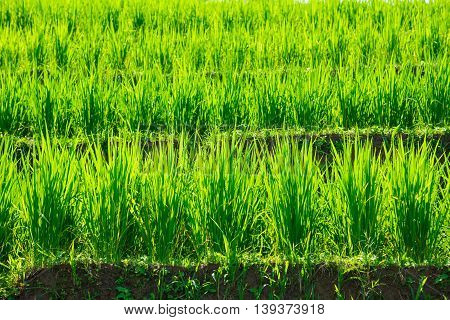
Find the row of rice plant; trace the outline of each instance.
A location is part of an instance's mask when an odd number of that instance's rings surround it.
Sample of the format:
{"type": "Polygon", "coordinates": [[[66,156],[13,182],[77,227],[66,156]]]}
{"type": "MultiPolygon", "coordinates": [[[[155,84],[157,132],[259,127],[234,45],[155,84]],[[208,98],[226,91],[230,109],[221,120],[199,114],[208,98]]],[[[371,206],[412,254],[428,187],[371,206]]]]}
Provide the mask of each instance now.
{"type": "Polygon", "coordinates": [[[137,142],[118,142],[112,139],[107,144],[91,143],[83,148],[58,143],[44,138],[28,152],[21,152],[6,138],[0,144],[0,256],[3,264],[25,257],[34,263],[43,263],[56,259],[68,259],[69,254],[89,257],[97,261],[117,261],[145,256],[152,262],[175,263],[193,263],[229,260],[234,261],[266,259],[270,261],[325,261],[362,256],[378,261],[429,263],[449,263],[449,159],[440,157],[425,143],[420,147],[405,148],[401,142],[380,155],[375,155],[371,143],[346,142],[340,151],[334,149],[332,160],[324,161],[318,157],[310,143],[299,145],[288,139],[279,139],[272,150],[257,143],[243,143],[233,136],[202,141],[199,147],[189,147],[183,135],[179,140],[157,145],[146,150],[137,142]]]}
{"type": "Polygon", "coordinates": [[[253,129],[290,127],[295,128],[346,128],[376,126],[408,128],[430,126],[447,127],[449,118],[448,15],[450,9],[448,1],[432,1],[428,4],[420,1],[309,1],[305,3],[290,0],[268,1],[146,1],[132,0],[90,1],[14,0],[0,3],[0,132],[28,136],[45,132],[61,136],[87,134],[166,130],[177,131],[240,126],[253,129]]]}

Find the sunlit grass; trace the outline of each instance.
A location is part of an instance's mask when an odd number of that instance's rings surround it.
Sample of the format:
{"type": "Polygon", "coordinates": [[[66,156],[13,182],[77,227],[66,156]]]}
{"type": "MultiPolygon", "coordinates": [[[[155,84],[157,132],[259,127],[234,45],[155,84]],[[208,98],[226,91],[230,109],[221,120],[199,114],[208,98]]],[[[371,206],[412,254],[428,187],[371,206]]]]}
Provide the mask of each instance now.
{"type": "Polygon", "coordinates": [[[402,144],[389,148],[383,158],[374,154],[370,143],[348,141],[326,161],[317,156],[311,144],[306,142],[300,146],[288,138],[279,138],[274,148],[269,149],[257,142],[243,142],[232,133],[231,136],[201,141],[194,147],[187,137],[177,140],[169,140],[146,151],[138,142],[110,140],[105,144],[91,142],[83,150],[41,139],[30,153],[24,153],[15,166],[10,154],[16,153],[6,138],[1,147],[4,155],[0,158],[2,215],[0,234],[3,240],[2,255],[31,255],[38,259],[60,255],[73,250],[98,260],[115,261],[143,255],[156,262],[170,262],[183,260],[200,261],[220,256],[234,261],[250,257],[264,256],[291,261],[356,256],[369,253],[381,260],[387,259],[420,263],[448,261],[448,239],[445,235],[448,211],[448,163],[439,161],[434,151],[424,144],[419,148],[405,149],[402,144]],[[8,229],[14,219],[16,236],[12,237],[8,229]]]}
{"type": "Polygon", "coordinates": [[[237,127],[251,129],[282,128],[350,128],[370,126],[412,128],[428,126],[448,127],[449,111],[448,25],[446,13],[450,9],[447,1],[434,1],[428,4],[421,1],[311,1],[303,4],[288,0],[272,1],[112,1],[25,1],[17,0],[0,3],[0,132],[23,136],[38,135],[47,129],[50,135],[71,136],[90,134],[144,131],[168,131],[175,132],[237,127]]]}

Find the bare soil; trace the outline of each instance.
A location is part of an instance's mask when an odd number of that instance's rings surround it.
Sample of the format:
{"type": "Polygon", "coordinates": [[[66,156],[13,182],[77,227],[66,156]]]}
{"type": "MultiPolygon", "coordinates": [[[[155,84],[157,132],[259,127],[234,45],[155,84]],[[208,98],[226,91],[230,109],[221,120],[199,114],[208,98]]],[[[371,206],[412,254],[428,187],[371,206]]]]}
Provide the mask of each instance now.
{"type": "Polygon", "coordinates": [[[241,266],[229,267],[225,269],[213,264],[204,265],[196,268],[185,268],[173,266],[128,267],[108,264],[71,266],[64,264],[37,270],[27,275],[26,279],[18,285],[18,294],[10,298],[19,299],[396,299],[448,299],[450,295],[450,267],[439,268],[430,266],[401,268],[396,266],[368,268],[364,270],[343,271],[332,265],[318,265],[308,268],[297,266],[280,271],[273,267],[254,265],[246,267],[241,266]]]}

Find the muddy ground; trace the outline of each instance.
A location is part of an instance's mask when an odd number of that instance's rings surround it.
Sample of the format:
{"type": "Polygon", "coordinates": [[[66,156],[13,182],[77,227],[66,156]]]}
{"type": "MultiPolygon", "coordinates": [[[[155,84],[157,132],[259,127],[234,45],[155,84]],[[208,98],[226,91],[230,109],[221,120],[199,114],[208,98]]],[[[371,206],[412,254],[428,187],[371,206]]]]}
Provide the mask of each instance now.
{"type": "Polygon", "coordinates": [[[186,268],[170,266],[128,267],[107,264],[74,266],[63,264],[30,272],[22,283],[18,284],[17,295],[10,297],[14,299],[446,299],[450,297],[450,268],[424,267],[416,267],[400,268],[395,266],[372,268],[344,272],[333,266],[319,265],[310,268],[292,267],[280,271],[273,268],[255,265],[248,267],[237,266],[225,269],[213,264],[192,268],[186,268]]]}

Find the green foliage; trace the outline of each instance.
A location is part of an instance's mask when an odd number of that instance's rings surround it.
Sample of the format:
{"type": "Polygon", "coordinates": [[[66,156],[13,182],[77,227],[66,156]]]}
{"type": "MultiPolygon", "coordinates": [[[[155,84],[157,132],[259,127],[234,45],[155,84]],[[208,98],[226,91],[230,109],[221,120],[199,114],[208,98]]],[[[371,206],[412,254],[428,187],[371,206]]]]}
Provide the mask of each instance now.
{"type": "Polygon", "coordinates": [[[443,168],[436,163],[436,158],[425,142],[419,150],[411,149],[406,151],[401,142],[399,147],[393,151],[392,157],[396,161],[392,161],[389,176],[392,201],[398,244],[398,251],[403,252],[418,261],[422,261],[431,259],[438,246],[438,240],[441,234],[444,219],[448,213],[448,207],[443,206],[446,200],[440,203],[440,196],[448,197],[448,189],[440,195],[440,179],[442,175],[441,171],[443,168]]]}
{"type": "Polygon", "coordinates": [[[128,148],[124,143],[117,146],[108,144],[105,158],[100,146],[95,145],[90,148],[88,155],[82,162],[82,173],[85,184],[83,203],[85,222],[88,235],[95,257],[118,261],[135,250],[135,225],[133,215],[135,204],[134,199],[136,188],[136,177],[140,165],[138,149],[134,148],[128,148]]]}
{"type": "Polygon", "coordinates": [[[336,225],[343,228],[337,230],[337,242],[350,253],[363,252],[381,246],[380,239],[382,232],[382,216],[383,212],[382,201],[382,195],[383,169],[380,163],[380,158],[373,154],[372,144],[369,142],[362,146],[358,143],[351,144],[349,143],[345,144],[343,152],[339,153],[333,145],[333,151],[335,162],[332,168],[332,176],[333,182],[330,186],[330,192],[333,216],[336,225]]]}
{"type": "Polygon", "coordinates": [[[242,144],[237,144],[233,135],[231,142],[227,139],[216,142],[202,150],[196,160],[195,181],[198,187],[198,197],[194,214],[198,219],[197,223],[207,230],[196,229],[204,234],[197,238],[203,238],[205,243],[211,247],[213,251],[223,253],[231,257],[250,248],[255,225],[259,215],[259,209],[260,194],[257,189],[258,177],[257,173],[258,161],[250,147],[246,150],[242,144]]]}
{"type": "MultiPolygon", "coordinates": [[[[103,261],[115,262],[133,257],[145,257],[149,262],[178,263],[206,261],[234,263],[264,257],[271,262],[326,260],[357,257],[387,261],[449,264],[449,163],[446,149],[442,158],[427,145],[407,147],[395,140],[381,152],[370,143],[346,141],[325,154],[316,153],[312,142],[299,144],[296,139],[277,138],[267,143],[246,138],[245,131],[280,131],[357,129],[370,127],[420,130],[439,126],[446,133],[449,120],[448,1],[328,1],[256,0],[252,1],[122,0],[94,1],[13,0],[0,2],[0,265],[6,266],[12,260],[33,262],[68,256],[72,262],[80,255],[103,261]],[[8,135],[28,139],[30,150],[15,145],[8,135]],[[168,139],[156,142],[138,139],[162,133],[168,139]],[[96,136],[106,138],[103,142],[95,141],[96,136]]],[[[130,298],[130,293],[122,282],[117,284],[118,298],[130,298]]],[[[173,286],[197,286],[196,282],[180,276],[173,286]]],[[[254,294],[261,295],[262,285],[254,294]]]]}
{"type": "Polygon", "coordinates": [[[58,145],[52,145],[51,140],[42,139],[38,149],[33,153],[31,157],[23,161],[28,163],[22,172],[20,181],[22,206],[23,219],[29,233],[30,243],[36,253],[56,253],[60,250],[68,250],[76,236],[78,224],[76,212],[76,204],[78,177],[74,151],[70,149],[60,149],[58,145]]]}
{"type": "Polygon", "coordinates": [[[47,138],[35,141],[34,147],[27,152],[20,147],[15,147],[7,137],[2,139],[0,162],[1,211],[0,230],[3,262],[12,248],[19,257],[25,255],[44,260],[49,257],[86,255],[94,259],[114,262],[142,256],[153,262],[200,261],[215,259],[237,262],[263,255],[287,261],[318,260],[370,255],[379,260],[448,263],[448,208],[449,174],[448,161],[443,161],[425,144],[418,148],[412,146],[406,150],[402,143],[375,155],[371,143],[345,141],[342,147],[335,147],[327,160],[319,157],[310,141],[299,146],[294,140],[280,137],[267,144],[232,135],[193,142],[189,135],[148,144],[136,140],[108,139],[105,143],[93,142],[63,144],[47,138]],[[12,159],[12,155],[20,155],[16,164],[12,159]]]}
{"type": "Polygon", "coordinates": [[[448,1],[433,1],[428,4],[422,1],[309,1],[305,4],[290,0],[268,1],[155,1],[123,0],[101,1],[29,1],[16,0],[0,3],[0,132],[24,136],[39,135],[45,131],[42,114],[47,89],[52,103],[52,125],[46,121],[50,135],[115,134],[119,131],[190,131],[240,127],[254,129],[277,128],[349,128],[374,126],[408,128],[434,126],[447,127],[449,116],[448,20],[446,14],[450,10],[448,1]]]}
{"type": "Polygon", "coordinates": [[[137,201],[138,205],[135,215],[145,254],[157,261],[169,261],[179,249],[181,244],[179,239],[183,232],[185,217],[187,214],[187,193],[189,185],[186,182],[184,177],[185,163],[183,147],[176,151],[172,142],[169,146],[157,148],[151,151],[148,161],[145,161],[144,168],[144,173],[141,178],[138,187],[137,201]]]}
{"type": "Polygon", "coordinates": [[[4,262],[5,262],[13,247],[14,240],[13,236],[14,230],[14,224],[12,203],[12,199],[14,190],[13,189],[15,181],[13,178],[16,173],[14,164],[11,157],[12,145],[7,141],[0,141],[0,269],[4,262]]]}
{"type": "Polygon", "coordinates": [[[268,196],[268,204],[270,216],[278,238],[280,249],[291,254],[307,255],[313,249],[313,243],[321,222],[321,201],[320,188],[324,187],[320,170],[314,160],[315,156],[311,143],[303,144],[301,148],[297,147],[294,141],[281,141],[276,142],[281,146],[275,152],[274,157],[269,157],[268,171],[265,175],[266,181],[265,189],[268,196]]]}

